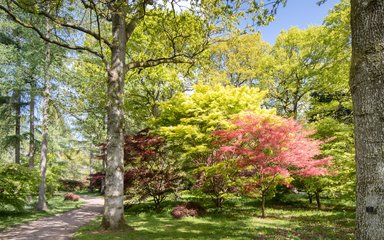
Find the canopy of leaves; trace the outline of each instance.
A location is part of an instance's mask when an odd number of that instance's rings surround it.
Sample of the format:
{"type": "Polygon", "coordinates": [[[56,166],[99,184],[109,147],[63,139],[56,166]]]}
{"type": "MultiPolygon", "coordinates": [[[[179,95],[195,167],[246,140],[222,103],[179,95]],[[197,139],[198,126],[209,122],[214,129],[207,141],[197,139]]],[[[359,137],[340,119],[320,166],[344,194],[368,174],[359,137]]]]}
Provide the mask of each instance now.
{"type": "Polygon", "coordinates": [[[239,174],[244,180],[243,187],[246,192],[253,192],[258,191],[265,192],[278,182],[289,184],[289,178],[293,175],[297,175],[306,177],[311,176],[319,176],[327,174],[326,167],[329,163],[330,158],[314,159],[320,155],[320,141],[309,138],[312,132],[304,129],[299,122],[291,119],[286,119],[270,116],[261,116],[248,114],[237,118],[231,121],[235,128],[217,131],[213,134],[218,138],[215,142],[219,148],[209,160],[207,165],[214,165],[224,160],[232,159],[236,161],[239,174]]]}
{"type": "Polygon", "coordinates": [[[319,184],[310,184],[314,187],[321,188],[328,196],[342,196],[353,197],[355,192],[356,178],[356,173],[354,155],[355,154],[353,132],[353,127],[349,122],[348,124],[340,122],[335,119],[328,117],[313,123],[317,130],[316,134],[313,136],[316,138],[324,141],[322,148],[322,153],[333,157],[333,163],[330,167],[330,171],[334,174],[325,178],[315,180],[319,184]]]}
{"type": "Polygon", "coordinates": [[[153,199],[156,209],[159,209],[161,203],[166,197],[168,193],[175,191],[180,185],[182,174],[178,168],[172,153],[166,149],[166,143],[164,139],[151,133],[150,134],[148,128],[135,134],[127,135],[125,137],[124,151],[125,169],[126,167],[124,182],[126,191],[129,197],[134,199],[143,200],[149,197],[153,199]]]}
{"type": "Polygon", "coordinates": [[[206,63],[203,63],[200,76],[198,77],[203,81],[215,83],[231,84],[235,86],[239,86],[246,85],[250,86],[255,85],[260,85],[260,80],[265,78],[266,71],[266,67],[270,65],[273,58],[270,56],[271,46],[262,39],[260,34],[244,34],[246,35],[235,36],[228,39],[223,39],[212,45],[207,53],[209,56],[206,63]]]}
{"type": "Polygon", "coordinates": [[[161,114],[159,118],[155,123],[158,128],[158,132],[167,139],[168,143],[172,145],[174,149],[182,153],[181,159],[186,160],[186,159],[193,160],[198,162],[206,159],[207,155],[211,152],[211,142],[214,138],[211,134],[214,130],[229,127],[227,120],[237,114],[244,111],[250,111],[259,114],[268,114],[273,113],[273,110],[267,110],[261,108],[266,92],[255,88],[250,88],[245,86],[238,88],[231,86],[221,86],[217,85],[213,86],[199,84],[195,86],[193,91],[188,93],[178,93],[168,101],[160,104],[161,114]]]}

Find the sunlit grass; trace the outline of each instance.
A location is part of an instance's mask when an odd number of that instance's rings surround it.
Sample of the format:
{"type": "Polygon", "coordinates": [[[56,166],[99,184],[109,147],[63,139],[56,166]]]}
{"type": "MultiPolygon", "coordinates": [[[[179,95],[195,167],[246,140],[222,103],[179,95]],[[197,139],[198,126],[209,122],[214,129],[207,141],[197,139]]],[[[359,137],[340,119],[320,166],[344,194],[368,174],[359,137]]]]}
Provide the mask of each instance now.
{"type": "Polygon", "coordinates": [[[298,207],[290,205],[273,204],[269,203],[266,219],[260,218],[259,203],[255,201],[247,199],[235,199],[227,201],[223,209],[217,210],[212,208],[209,202],[205,201],[205,205],[209,207],[208,212],[205,216],[197,218],[189,217],[178,220],[173,219],[169,212],[176,203],[171,202],[167,202],[163,211],[159,213],[151,210],[149,204],[142,204],[128,209],[126,216],[126,220],[129,225],[134,228],[134,231],[125,231],[109,232],[100,230],[100,220],[93,221],[92,223],[82,228],[76,235],[76,239],[127,239],[134,240],[159,239],[163,240],[184,239],[229,239],[233,240],[252,239],[294,240],[305,239],[339,239],[343,240],[354,239],[354,212],[350,207],[334,209],[326,205],[326,210],[319,211],[311,207],[298,207]]]}
{"type": "Polygon", "coordinates": [[[73,209],[78,208],[84,203],[81,201],[64,201],[62,195],[60,194],[48,200],[48,204],[49,210],[46,212],[40,212],[35,210],[34,207],[35,203],[32,204],[26,207],[24,211],[18,211],[11,208],[4,209],[0,209],[0,231],[17,224],[23,223],[34,220],[44,217],[72,210],[73,209]]]}

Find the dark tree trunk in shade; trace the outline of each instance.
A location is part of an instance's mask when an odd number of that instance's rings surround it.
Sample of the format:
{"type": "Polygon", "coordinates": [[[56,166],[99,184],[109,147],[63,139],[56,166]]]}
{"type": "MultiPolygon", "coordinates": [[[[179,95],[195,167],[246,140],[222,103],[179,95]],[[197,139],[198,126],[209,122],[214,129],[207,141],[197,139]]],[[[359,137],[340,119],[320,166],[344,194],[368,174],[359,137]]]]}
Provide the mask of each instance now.
{"type": "Polygon", "coordinates": [[[320,192],[321,191],[316,191],[315,194],[316,201],[317,205],[317,209],[320,210],[321,208],[320,192]]]}
{"type": "Polygon", "coordinates": [[[313,197],[312,193],[306,193],[308,194],[309,204],[312,204],[313,202],[313,197]]]}

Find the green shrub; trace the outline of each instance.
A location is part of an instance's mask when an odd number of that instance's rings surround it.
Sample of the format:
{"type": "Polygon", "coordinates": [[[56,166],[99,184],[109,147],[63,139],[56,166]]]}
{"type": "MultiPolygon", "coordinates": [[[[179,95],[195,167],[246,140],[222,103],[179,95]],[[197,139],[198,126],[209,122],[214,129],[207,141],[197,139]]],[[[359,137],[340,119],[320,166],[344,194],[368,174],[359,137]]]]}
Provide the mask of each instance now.
{"type": "Polygon", "coordinates": [[[29,168],[16,164],[8,164],[4,165],[0,165],[0,206],[3,207],[6,205],[12,206],[21,211],[27,203],[27,198],[37,193],[38,192],[39,178],[39,174],[37,171],[28,169],[29,168]]]}

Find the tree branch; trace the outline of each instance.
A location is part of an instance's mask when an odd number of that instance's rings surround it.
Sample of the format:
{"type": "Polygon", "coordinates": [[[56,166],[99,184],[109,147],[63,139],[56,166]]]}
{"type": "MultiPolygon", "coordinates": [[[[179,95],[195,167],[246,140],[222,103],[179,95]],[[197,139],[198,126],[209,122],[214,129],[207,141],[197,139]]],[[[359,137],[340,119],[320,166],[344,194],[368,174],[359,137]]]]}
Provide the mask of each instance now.
{"type": "Polygon", "coordinates": [[[22,26],[26,28],[32,29],[34,31],[39,35],[39,37],[45,41],[68,49],[82,51],[86,51],[100,58],[105,62],[106,62],[104,55],[90,48],[82,46],[68,44],[63,42],[57,41],[48,37],[41,31],[35,26],[24,22],[20,19],[14,14],[9,9],[2,5],[0,5],[0,10],[3,10],[13,21],[22,26]]]}
{"type": "Polygon", "coordinates": [[[129,39],[133,32],[136,28],[138,24],[140,19],[143,19],[146,13],[146,6],[149,5],[153,4],[155,2],[152,0],[143,0],[143,2],[137,4],[141,5],[141,10],[138,6],[138,8],[137,12],[133,15],[130,21],[126,23],[126,29],[125,27],[126,33],[126,37],[129,41],[129,39]]]}
{"type": "MultiPolygon", "coordinates": [[[[47,18],[53,22],[61,26],[69,28],[80,31],[93,37],[97,40],[99,41],[103,41],[104,43],[110,47],[111,47],[111,43],[106,39],[101,36],[101,35],[86,28],[82,27],[78,24],[69,22],[67,19],[64,19],[59,17],[53,16],[47,12],[45,11],[38,11],[37,14],[43,16],[47,18]]],[[[16,1],[12,1],[15,5],[31,14],[36,14],[32,12],[31,12],[19,5],[16,1]]]]}
{"type": "Polygon", "coordinates": [[[170,63],[189,63],[191,64],[195,61],[190,60],[190,61],[177,58],[181,56],[174,55],[176,56],[174,56],[166,58],[164,58],[151,59],[144,61],[131,62],[125,65],[125,70],[127,71],[138,68],[144,68],[153,67],[161,64],[170,63]]]}

